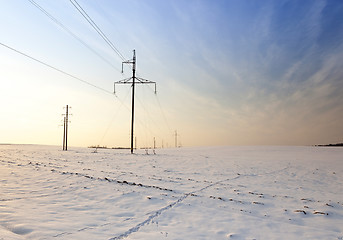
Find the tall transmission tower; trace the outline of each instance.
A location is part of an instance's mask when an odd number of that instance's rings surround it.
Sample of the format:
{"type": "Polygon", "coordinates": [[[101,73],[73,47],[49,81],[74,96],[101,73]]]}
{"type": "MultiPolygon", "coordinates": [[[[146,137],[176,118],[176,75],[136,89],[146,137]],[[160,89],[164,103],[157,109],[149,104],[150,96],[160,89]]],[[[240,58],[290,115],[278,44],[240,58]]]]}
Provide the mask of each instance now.
{"type": "Polygon", "coordinates": [[[114,94],[116,93],[115,89],[115,85],[118,84],[131,84],[132,88],[132,99],[131,118],[131,154],[133,153],[134,131],[134,112],[135,92],[135,84],[154,84],[155,86],[155,95],[156,93],[156,82],[150,81],[142,78],[136,77],[136,54],[134,49],[133,51],[133,58],[130,60],[122,62],[122,73],[123,71],[123,64],[132,64],[132,77],[115,82],[114,83],[114,94]]]}

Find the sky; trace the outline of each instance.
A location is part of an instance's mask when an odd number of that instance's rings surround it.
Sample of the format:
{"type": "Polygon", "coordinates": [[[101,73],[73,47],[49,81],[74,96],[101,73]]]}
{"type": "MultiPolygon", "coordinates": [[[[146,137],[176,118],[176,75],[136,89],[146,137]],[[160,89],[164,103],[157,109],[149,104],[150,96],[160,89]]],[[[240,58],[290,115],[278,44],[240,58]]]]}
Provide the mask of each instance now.
{"type": "Polygon", "coordinates": [[[310,145],[343,142],[343,1],[337,0],[272,1],[232,0],[165,0],[91,1],[87,0],[67,1],[20,0],[9,1],[1,0],[0,17],[0,103],[0,143],[61,145],[63,134],[63,115],[66,105],[71,106],[68,143],[72,146],[85,146],[98,145],[112,147],[128,147],[130,143],[131,105],[131,85],[116,85],[116,94],[112,94],[114,82],[131,77],[133,71],[126,63],[121,74],[122,61],[132,59],[134,48],[137,56],[137,76],[157,83],[157,94],[151,84],[137,85],[135,97],[135,136],[138,147],[152,147],[155,137],[156,147],[175,147],[175,131],[177,131],[177,146],[244,145],[310,145]],[[81,6],[111,42],[120,55],[108,45],[77,10],[73,3],[81,6]]]}

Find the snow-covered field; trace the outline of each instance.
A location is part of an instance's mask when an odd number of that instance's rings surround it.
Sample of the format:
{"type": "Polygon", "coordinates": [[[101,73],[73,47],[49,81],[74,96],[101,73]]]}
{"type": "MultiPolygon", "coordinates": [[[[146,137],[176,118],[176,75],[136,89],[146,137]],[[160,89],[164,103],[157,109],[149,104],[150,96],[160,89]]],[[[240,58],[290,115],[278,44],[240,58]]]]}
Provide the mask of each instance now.
{"type": "Polygon", "coordinates": [[[67,152],[61,151],[59,147],[28,145],[0,145],[0,239],[343,239],[343,148],[295,147],[223,147],[164,149],[157,149],[155,154],[146,155],[144,149],[131,156],[128,150],[100,150],[94,154],[92,149],[82,148],[72,148],[67,152]]]}

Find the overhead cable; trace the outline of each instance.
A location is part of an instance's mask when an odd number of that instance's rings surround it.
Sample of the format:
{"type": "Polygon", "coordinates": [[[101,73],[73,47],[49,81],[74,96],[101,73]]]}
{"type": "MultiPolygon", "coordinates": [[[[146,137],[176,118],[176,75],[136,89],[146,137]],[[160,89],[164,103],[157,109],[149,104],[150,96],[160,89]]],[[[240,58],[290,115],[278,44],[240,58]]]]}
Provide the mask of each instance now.
{"type": "Polygon", "coordinates": [[[107,90],[93,84],[87,81],[75,76],[64,71],[49,64],[35,58],[18,50],[11,47],[5,44],[0,42],[0,45],[9,49],[24,56],[41,64],[52,69],[77,80],[91,86],[107,93],[112,95],[113,97],[113,93],[107,90]]]}
{"type": "Polygon", "coordinates": [[[70,0],[70,1],[73,5],[79,12],[87,21],[101,37],[110,47],[124,62],[126,59],[124,57],[114,45],[101,30],[97,25],[92,19],[80,5],[76,0],[70,0]]]}
{"type": "Polygon", "coordinates": [[[39,4],[32,0],[28,0],[29,2],[37,8],[48,17],[56,24],[60,27],[77,40],[91,51],[107,63],[113,68],[119,72],[121,71],[116,67],[108,60],[101,55],[90,46],[86,43],[69,29],[63,24],[54,17],[42,7],[39,4]]]}

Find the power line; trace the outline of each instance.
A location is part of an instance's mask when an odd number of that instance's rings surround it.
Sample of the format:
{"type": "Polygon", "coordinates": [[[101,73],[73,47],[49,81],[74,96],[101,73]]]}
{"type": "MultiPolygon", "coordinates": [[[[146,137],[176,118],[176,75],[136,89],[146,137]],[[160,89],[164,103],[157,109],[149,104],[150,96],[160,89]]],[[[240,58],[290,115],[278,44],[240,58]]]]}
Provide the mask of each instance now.
{"type": "Polygon", "coordinates": [[[63,24],[54,17],[42,7],[39,4],[32,0],[27,0],[49,18],[56,24],[77,40],[87,48],[103,60],[107,63],[113,68],[119,72],[121,71],[112,64],[112,63],[102,56],[86,43],[69,29],[63,24]]]}
{"type": "MultiPolygon", "coordinates": [[[[159,99],[158,94],[155,94],[155,98],[161,113],[167,126],[169,130],[169,132],[173,132],[168,121],[166,116],[164,112],[159,99]]],[[[156,87],[154,91],[151,87],[147,87],[149,90],[155,93],[156,93],[156,87]]]]}
{"type": "Polygon", "coordinates": [[[159,108],[163,116],[164,120],[165,121],[170,132],[172,132],[172,131],[169,124],[165,114],[162,107],[159,99],[157,95],[155,95],[156,97],[159,108]]]}
{"type": "Polygon", "coordinates": [[[113,97],[113,93],[107,90],[97,86],[91,83],[73,75],[66,72],[51,65],[35,58],[18,50],[11,47],[5,44],[0,42],[0,45],[9,49],[24,56],[41,64],[52,69],[61,73],[77,80],[81,82],[105,92],[112,95],[113,97]]]}
{"type": "Polygon", "coordinates": [[[106,129],[98,145],[98,147],[101,143],[102,144],[103,139],[104,139],[113,123],[115,118],[116,118],[121,108],[121,107],[125,107],[128,110],[130,110],[129,107],[126,106],[123,101],[125,101],[127,98],[130,92],[129,90],[124,98],[124,99],[122,102],[118,97],[118,101],[119,100],[121,104],[113,116],[106,129]]]}
{"type": "Polygon", "coordinates": [[[70,1],[72,4],[87,21],[93,28],[101,37],[110,47],[124,62],[125,60],[125,58],[114,45],[101,30],[97,25],[92,19],[80,5],[76,0],[70,0],[70,1]]]}
{"type": "MultiPolygon", "coordinates": [[[[162,130],[156,122],[148,110],[138,96],[137,95],[135,96],[140,104],[141,108],[142,108],[146,115],[146,118],[150,118],[149,119],[155,127],[156,128],[162,132],[162,130]]],[[[153,132],[153,130],[152,130],[148,127],[147,123],[144,123],[144,127],[149,130],[151,134],[156,135],[160,135],[155,133],[157,132],[153,132]]]]}

